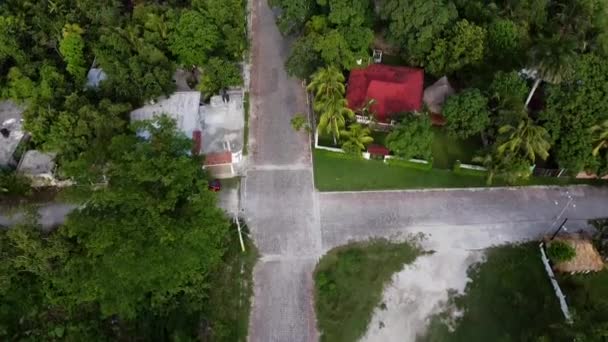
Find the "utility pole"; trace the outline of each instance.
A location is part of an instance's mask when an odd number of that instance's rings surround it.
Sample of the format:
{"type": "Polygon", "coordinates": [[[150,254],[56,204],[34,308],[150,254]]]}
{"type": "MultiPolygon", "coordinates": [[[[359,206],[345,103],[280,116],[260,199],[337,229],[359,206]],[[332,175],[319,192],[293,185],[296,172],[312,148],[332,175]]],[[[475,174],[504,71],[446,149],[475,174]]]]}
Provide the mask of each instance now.
{"type": "Polygon", "coordinates": [[[237,227],[239,238],[240,243],[242,251],[243,252],[245,252],[245,248],[243,239],[242,234],[240,222],[238,215],[235,215],[234,218],[237,225],[237,227]]]}
{"type": "Polygon", "coordinates": [[[553,240],[558,234],[564,226],[568,219],[569,218],[565,218],[561,225],[558,228],[554,233],[551,238],[550,240],[553,240]]]}

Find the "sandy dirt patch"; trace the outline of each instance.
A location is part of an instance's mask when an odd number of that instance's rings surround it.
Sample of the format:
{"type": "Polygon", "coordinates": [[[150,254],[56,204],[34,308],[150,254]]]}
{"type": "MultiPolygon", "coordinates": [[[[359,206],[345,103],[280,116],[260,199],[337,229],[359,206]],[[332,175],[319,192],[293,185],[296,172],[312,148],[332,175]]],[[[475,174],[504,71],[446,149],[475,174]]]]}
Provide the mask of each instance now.
{"type": "Polygon", "coordinates": [[[468,281],[467,272],[469,266],[483,260],[483,252],[449,248],[444,248],[433,253],[421,256],[414,263],[405,266],[403,270],[393,276],[391,284],[385,289],[383,297],[383,304],[375,310],[367,332],[361,341],[372,342],[401,342],[416,341],[416,336],[424,333],[432,315],[442,312],[448,299],[449,291],[463,292],[468,281]]]}

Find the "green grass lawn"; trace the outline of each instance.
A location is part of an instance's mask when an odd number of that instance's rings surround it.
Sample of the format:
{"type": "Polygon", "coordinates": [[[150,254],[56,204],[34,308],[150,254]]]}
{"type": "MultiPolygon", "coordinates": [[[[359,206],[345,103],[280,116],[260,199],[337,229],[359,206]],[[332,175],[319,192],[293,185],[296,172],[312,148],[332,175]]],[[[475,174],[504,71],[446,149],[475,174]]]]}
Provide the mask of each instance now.
{"type": "Polygon", "coordinates": [[[595,328],[601,325],[606,325],[608,321],[608,270],[596,273],[569,275],[558,275],[558,279],[560,286],[564,292],[570,310],[574,317],[575,325],[578,330],[590,332],[595,328]]]}
{"type": "Polygon", "coordinates": [[[370,321],[373,311],[381,302],[383,289],[394,273],[400,271],[405,264],[413,262],[421,251],[410,243],[392,243],[382,240],[375,240],[367,242],[351,244],[333,249],[320,260],[314,272],[315,288],[315,307],[317,315],[317,322],[321,335],[321,341],[342,342],[350,342],[358,340],[365,332],[370,321]]]}
{"type": "MultiPolygon", "coordinates": [[[[486,187],[486,177],[482,174],[461,174],[448,170],[433,169],[429,170],[419,170],[400,165],[387,165],[381,161],[373,160],[356,159],[342,154],[317,149],[313,153],[314,158],[315,184],[320,191],[350,191],[373,190],[401,189],[438,188],[486,187]]],[[[518,185],[561,185],[572,184],[572,180],[564,178],[535,177],[518,185]]],[[[508,185],[498,178],[492,186],[503,186],[508,185]]]]}
{"type": "MultiPolygon", "coordinates": [[[[432,320],[426,336],[420,338],[421,341],[464,342],[509,341],[541,341],[538,337],[551,335],[551,329],[564,323],[564,319],[560,310],[559,305],[540,259],[538,246],[535,242],[522,245],[497,247],[488,250],[486,262],[473,266],[469,271],[471,282],[467,285],[464,295],[457,295],[451,299],[450,303],[464,314],[451,326],[455,329],[451,332],[446,323],[448,316],[447,312],[436,316],[432,320]]],[[[553,341],[556,339],[546,339],[545,341],[553,341]]]]}
{"type": "Polygon", "coordinates": [[[478,151],[482,147],[482,143],[480,137],[474,137],[464,140],[449,137],[445,129],[438,127],[433,127],[434,138],[432,147],[433,163],[433,167],[441,169],[452,169],[456,161],[459,160],[463,163],[470,164],[478,151]]]}

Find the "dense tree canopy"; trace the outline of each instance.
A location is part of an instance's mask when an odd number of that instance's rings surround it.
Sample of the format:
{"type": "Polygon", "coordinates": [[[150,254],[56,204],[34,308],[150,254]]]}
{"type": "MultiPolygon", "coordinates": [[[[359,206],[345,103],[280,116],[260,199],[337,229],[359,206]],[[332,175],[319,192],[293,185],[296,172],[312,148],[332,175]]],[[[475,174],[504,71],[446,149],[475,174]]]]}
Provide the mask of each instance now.
{"type": "Polygon", "coordinates": [[[479,133],[489,125],[490,121],[488,107],[488,99],[477,89],[467,89],[460,93],[449,98],[446,102],[443,109],[443,113],[447,120],[446,127],[451,135],[464,139],[479,133]]]}
{"type": "Polygon", "coordinates": [[[434,135],[431,129],[430,120],[428,115],[408,115],[403,119],[391,133],[387,136],[386,141],[387,147],[398,156],[406,159],[415,158],[430,159],[433,139],[434,135]]]}
{"type": "MultiPolygon", "coordinates": [[[[48,331],[77,340],[106,336],[111,339],[113,334],[153,334],[139,330],[148,315],[163,317],[177,307],[186,316],[189,311],[200,312],[204,307],[211,275],[220,267],[228,239],[229,224],[221,210],[215,207],[215,196],[209,192],[198,159],[188,155],[191,145],[190,140],[175,131],[175,123],[163,117],[158,123],[146,123],[133,127],[139,131],[145,130],[149,135],[146,140],[133,134],[115,135],[109,148],[109,165],[106,171],[108,186],[95,189],[86,204],[70,215],[67,223],[48,237],[31,221],[0,234],[0,253],[2,272],[0,293],[4,299],[0,305],[0,336],[16,338],[29,331],[30,336],[43,338],[48,331]],[[121,333],[107,327],[120,321],[121,333]]],[[[186,331],[191,335],[197,327],[191,326],[186,331]]]]}

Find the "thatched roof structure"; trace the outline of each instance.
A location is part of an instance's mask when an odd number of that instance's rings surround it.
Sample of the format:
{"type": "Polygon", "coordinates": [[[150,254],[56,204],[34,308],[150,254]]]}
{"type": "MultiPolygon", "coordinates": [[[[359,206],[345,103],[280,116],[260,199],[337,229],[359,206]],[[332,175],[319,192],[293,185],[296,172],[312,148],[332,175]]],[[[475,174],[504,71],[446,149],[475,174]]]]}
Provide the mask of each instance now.
{"type": "Polygon", "coordinates": [[[592,241],[582,234],[572,234],[556,237],[553,241],[561,241],[573,247],[576,251],[576,255],[572,260],[564,262],[555,263],[553,267],[555,271],[563,273],[577,273],[598,272],[604,270],[604,263],[602,257],[593,245],[592,241]]]}
{"type": "Polygon", "coordinates": [[[423,100],[426,105],[429,109],[431,113],[437,114],[441,114],[443,105],[448,97],[454,94],[454,90],[451,86],[446,76],[445,75],[433,84],[424,90],[423,100]]]}

